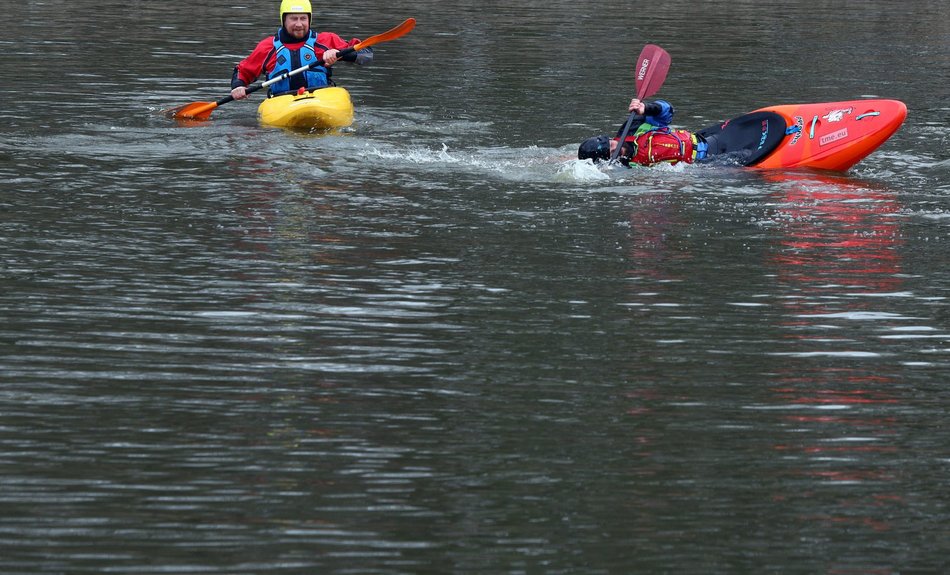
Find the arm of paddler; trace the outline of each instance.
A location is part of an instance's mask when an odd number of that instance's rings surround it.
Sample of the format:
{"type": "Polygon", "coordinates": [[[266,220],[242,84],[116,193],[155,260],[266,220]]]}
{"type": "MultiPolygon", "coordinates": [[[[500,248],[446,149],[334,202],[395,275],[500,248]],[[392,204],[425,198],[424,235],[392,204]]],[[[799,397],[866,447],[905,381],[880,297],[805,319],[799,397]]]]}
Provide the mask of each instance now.
{"type": "Polygon", "coordinates": [[[240,78],[238,68],[235,67],[232,75],[231,86],[231,95],[236,101],[247,97],[246,92],[247,84],[240,78]]]}
{"type": "Polygon", "coordinates": [[[359,65],[366,65],[372,62],[374,53],[372,47],[368,47],[354,52],[345,49],[356,47],[361,41],[359,38],[352,38],[348,41],[346,41],[336,33],[330,32],[322,32],[318,34],[317,41],[325,46],[330,48],[321,56],[327,65],[331,65],[340,60],[347,62],[355,63],[359,65]],[[341,58],[340,52],[344,52],[341,58]]]}
{"type": "Polygon", "coordinates": [[[259,72],[264,66],[267,56],[270,52],[272,45],[272,39],[266,38],[259,43],[248,57],[238,63],[233,70],[231,82],[231,96],[236,100],[240,100],[247,97],[246,88],[258,78],[259,72]]]}
{"type": "Polygon", "coordinates": [[[658,116],[663,114],[665,109],[668,108],[672,114],[672,107],[666,102],[662,100],[646,103],[635,98],[632,99],[628,108],[628,112],[633,113],[635,112],[640,115],[647,116],[658,116]]]}
{"type": "Polygon", "coordinates": [[[369,65],[373,60],[374,53],[372,47],[370,47],[346,54],[342,59],[342,60],[349,62],[353,62],[359,65],[369,65]]]}
{"type": "Polygon", "coordinates": [[[372,47],[368,47],[357,51],[331,50],[327,50],[323,55],[323,60],[327,65],[331,65],[338,61],[343,61],[353,63],[360,65],[367,65],[372,62],[374,53],[372,47]]]}

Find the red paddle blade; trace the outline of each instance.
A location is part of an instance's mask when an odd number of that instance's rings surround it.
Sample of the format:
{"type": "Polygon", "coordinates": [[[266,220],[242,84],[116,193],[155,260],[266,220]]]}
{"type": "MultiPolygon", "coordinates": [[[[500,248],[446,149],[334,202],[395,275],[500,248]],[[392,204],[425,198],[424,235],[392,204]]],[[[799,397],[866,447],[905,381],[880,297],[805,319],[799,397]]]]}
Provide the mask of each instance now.
{"type": "Polygon", "coordinates": [[[192,120],[207,120],[210,116],[212,112],[217,106],[217,102],[193,102],[177,108],[165,111],[165,115],[170,118],[192,120]]]}
{"type": "Polygon", "coordinates": [[[642,100],[655,94],[664,83],[671,64],[671,57],[664,49],[656,45],[648,44],[642,50],[638,60],[636,71],[637,99],[642,100]]]}

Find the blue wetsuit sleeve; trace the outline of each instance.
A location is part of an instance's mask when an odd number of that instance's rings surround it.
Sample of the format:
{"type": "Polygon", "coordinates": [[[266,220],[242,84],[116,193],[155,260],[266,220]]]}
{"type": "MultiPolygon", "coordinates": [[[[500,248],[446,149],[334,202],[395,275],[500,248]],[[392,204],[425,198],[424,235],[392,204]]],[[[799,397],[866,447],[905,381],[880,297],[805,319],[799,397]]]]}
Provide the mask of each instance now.
{"type": "Polygon", "coordinates": [[[645,110],[646,122],[654,126],[661,127],[669,126],[672,122],[675,110],[671,104],[664,100],[657,100],[647,105],[645,110]]]}

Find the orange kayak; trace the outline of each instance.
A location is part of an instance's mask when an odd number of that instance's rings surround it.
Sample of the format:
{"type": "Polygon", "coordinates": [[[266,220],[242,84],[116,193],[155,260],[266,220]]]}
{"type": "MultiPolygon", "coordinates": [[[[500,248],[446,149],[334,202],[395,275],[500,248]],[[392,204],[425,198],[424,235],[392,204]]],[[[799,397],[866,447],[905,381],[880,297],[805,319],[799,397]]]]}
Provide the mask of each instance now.
{"type": "Polygon", "coordinates": [[[709,159],[714,161],[717,156],[731,157],[742,165],[764,169],[785,168],[809,168],[836,171],[846,171],[877,149],[899,129],[907,115],[906,105],[898,100],[869,99],[819,103],[769,106],[697,132],[709,142],[709,159]]]}

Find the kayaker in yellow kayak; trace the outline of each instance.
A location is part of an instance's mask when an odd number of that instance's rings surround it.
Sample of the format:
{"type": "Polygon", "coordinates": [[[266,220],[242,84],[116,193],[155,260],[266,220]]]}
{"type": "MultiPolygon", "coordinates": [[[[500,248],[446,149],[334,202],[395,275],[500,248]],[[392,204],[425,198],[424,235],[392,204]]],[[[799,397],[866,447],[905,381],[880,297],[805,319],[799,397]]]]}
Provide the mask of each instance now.
{"type": "MultiPolygon", "coordinates": [[[[281,27],[274,36],[263,39],[255,48],[250,55],[235,66],[231,83],[231,95],[236,101],[247,97],[246,88],[262,74],[266,74],[268,80],[322,59],[324,64],[274,83],[269,88],[269,95],[296,92],[301,89],[310,90],[332,85],[332,65],[341,59],[339,55],[341,50],[354,46],[361,41],[356,37],[347,42],[334,32],[316,32],[311,30],[312,8],[309,0],[282,0],[279,8],[281,27]]],[[[369,47],[342,56],[342,60],[363,65],[370,63],[373,58],[373,49],[369,47]]]]}

